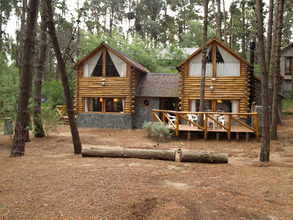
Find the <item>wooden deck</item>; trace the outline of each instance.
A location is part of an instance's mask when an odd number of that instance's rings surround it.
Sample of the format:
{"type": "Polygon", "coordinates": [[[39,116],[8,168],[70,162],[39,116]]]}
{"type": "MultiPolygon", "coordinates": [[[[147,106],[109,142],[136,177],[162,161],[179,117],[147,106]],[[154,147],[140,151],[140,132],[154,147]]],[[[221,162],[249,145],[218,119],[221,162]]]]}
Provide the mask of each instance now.
{"type": "Polygon", "coordinates": [[[236,134],[236,139],[239,140],[239,133],[246,134],[246,140],[248,141],[250,134],[254,134],[259,139],[258,121],[258,117],[257,113],[236,113],[202,112],[185,112],[165,110],[157,110],[153,109],[153,124],[157,120],[161,123],[167,123],[170,129],[175,131],[176,136],[179,136],[179,133],[183,131],[188,131],[188,139],[191,137],[190,132],[203,132],[206,141],[209,133],[216,133],[218,140],[221,133],[227,133],[228,140],[231,141],[231,134],[236,134]],[[204,121],[203,127],[196,123],[189,117],[187,117],[191,115],[195,115],[197,119],[201,114],[204,121]],[[252,120],[252,124],[247,124],[245,120],[244,121],[240,120],[249,116],[252,120]],[[228,119],[222,122],[218,119],[220,115],[228,119]],[[158,114],[162,114],[162,119],[160,118],[158,114]],[[234,125],[237,124],[237,126],[234,125]]]}
{"type": "MultiPolygon", "coordinates": [[[[184,131],[199,132],[203,132],[203,130],[198,128],[198,127],[185,124],[180,124],[179,127],[179,131],[184,131]]],[[[251,130],[246,127],[242,126],[231,126],[231,132],[234,133],[253,133],[255,132],[251,130]]],[[[210,127],[208,127],[208,132],[220,132],[227,133],[227,130],[223,128],[217,127],[216,126],[214,130],[212,126],[210,127]]],[[[176,129],[172,126],[168,126],[169,128],[170,129],[175,131],[176,129]]]]}

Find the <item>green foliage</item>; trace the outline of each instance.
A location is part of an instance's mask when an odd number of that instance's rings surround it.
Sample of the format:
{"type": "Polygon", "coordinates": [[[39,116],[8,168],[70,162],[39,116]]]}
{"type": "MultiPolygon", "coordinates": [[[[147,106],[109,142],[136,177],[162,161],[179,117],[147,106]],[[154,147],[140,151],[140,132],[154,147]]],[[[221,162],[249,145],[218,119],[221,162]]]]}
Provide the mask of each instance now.
{"type": "Polygon", "coordinates": [[[293,99],[292,98],[290,99],[283,99],[282,102],[282,106],[283,110],[288,110],[293,111],[293,99]]]}
{"type": "Polygon", "coordinates": [[[45,83],[42,88],[42,98],[46,100],[49,100],[50,103],[55,106],[56,105],[64,105],[65,103],[65,98],[62,83],[61,81],[53,80],[52,80],[45,83]]]}
{"type": "Polygon", "coordinates": [[[8,66],[6,58],[5,56],[0,54],[0,61],[1,59],[0,66],[0,115],[3,117],[11,117],[15,118],[16,117],[19,88],[19,72],[18,68],[12,65],[8,66]]]}
{"type": "Polygon", "coordinates": [[[149,134],[147,135],[157,141],[161,142],[165,142],[169,139],[171,138],[172,134],[170,131],[170,130],[165,124],[161,124],[160,122],[151,123],[153,122],[144,122],[142,128],[149,134]]]}
{"type": "Polygon", "coordinates": [[[43,103],[42,104],[42,113],[41,113],[43,125],[44,130],[46,134],[46,136],[48,136],[52,133],[56,133],[57,132],[59,127],[62,123],[62,122],[52,102],[45,102],[43,103]]]}

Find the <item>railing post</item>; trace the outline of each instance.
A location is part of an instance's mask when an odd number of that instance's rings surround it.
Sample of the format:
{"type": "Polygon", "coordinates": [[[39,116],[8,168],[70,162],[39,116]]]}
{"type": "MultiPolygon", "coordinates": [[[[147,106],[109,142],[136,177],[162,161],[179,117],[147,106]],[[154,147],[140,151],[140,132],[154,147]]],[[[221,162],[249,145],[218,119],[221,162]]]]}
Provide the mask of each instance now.
{"type": "Polygon", "coordinates": [[[162,112],[162,120],[164,124],[166,120],[165,113],[165,112],[162,112]]]}
{"type": "Polygon", "coordinates": [[[176,135],[178,138],[179,134],[179,115],[177,111],[176,113],[176,135]]]}
{"type": "Polygon", "coordinates": [[[254,119],[254,127],[256,131],[256,136],[258,140],[259,138],[259,132],[258,119],[258,115],[256,112],[254,119]]]}
{"type": "Polygon", "coordinates": [[[228,141],[232,140],[231,139],[231,115],[228,115],[228,141]]]}
{"type": "Polygon", "coordinates": [[[208,130],[207,127],[208,123],[206,122],[208,121],[206,113],[203,114],[204,124],[204,137],[206,141],[207,139],[208,130]]]}
{"type": "Polygon", "coordinates": [[[154,117],[155,112],[153,110],[152,112],[152,121],[153,125],[155,121],[155,115],[154,117]]]}

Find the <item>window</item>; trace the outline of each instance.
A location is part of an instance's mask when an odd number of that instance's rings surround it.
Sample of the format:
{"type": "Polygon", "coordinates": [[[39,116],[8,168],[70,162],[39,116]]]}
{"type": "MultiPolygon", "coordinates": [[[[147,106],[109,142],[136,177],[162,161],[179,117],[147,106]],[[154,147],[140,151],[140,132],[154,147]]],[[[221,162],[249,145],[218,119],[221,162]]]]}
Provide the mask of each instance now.
{"type": "Polygon", "coordinates": [[[150,99],[143,99],[142,102],[143,107],[150,107],[151,102],[150,99]]]}
{"type": "MultiPolygon", "coordinates": [[[[240,61],[227,51],[225,49],[218,45],[213,45],[208,48],[208,53],[206,59],[207,59],[206,68],[206,76],[209,77],[215,77],[236,76],[240,76],[240,61]],[[216,61],[216,65],[214,67],[213,65],[213,61],[216,61]],[[217,56],[213,57],[213,55],[214,54],[217,56]]],[[[202,66],[201,53],[196,56],[190,60],[189,69],[189,76],[197,76],[197,77],[201,76],[202,68],[202,66]]]]}
{"type": "Polygon", "coordinates": [[[121,98],[107,98],[105,99],[106,107],[106,112],[123,112],[123,102],[121,98]]]}
{"type": "Polygon", "coordinates": [[[99,51],[85,62],[84,65],[84,77],[126,77],[127,63],[125,62],[119,57],[112,52],[104,48],[99,51]],[[105,65],[104,67],[103,69],[103,65],[105,65]]]}
{"type": "Polygon", "coordinates": [[[285,66],[285,75],[292,75],[293,69],[293,61],[292,57],[286,57],[285,66]]]}
{"type": "Polygon", "coordinates": [[[119,113],[124,112],[124,99],[120,98],[84,98],[84,112],[121,112],[119,113]]]}
{"type": "MultiPolygon", "coordinates": [[[[216,100],[205,100],[204,109],[205,112],[215,112],[220,111],[227,112],[238,113],[239,112],[238,108],[239,104],[239,100],[224,100],[218,99],[216,100]]],[[[190,111],[193,112],[199,112],[199,110],[200,100],[190,100],[190,111]]]]}
{"type": "Polygon", "coordinates": [[[102,107],[103,99],[101,98],[85,98],[85,112],[102,112],[102,107]]]}

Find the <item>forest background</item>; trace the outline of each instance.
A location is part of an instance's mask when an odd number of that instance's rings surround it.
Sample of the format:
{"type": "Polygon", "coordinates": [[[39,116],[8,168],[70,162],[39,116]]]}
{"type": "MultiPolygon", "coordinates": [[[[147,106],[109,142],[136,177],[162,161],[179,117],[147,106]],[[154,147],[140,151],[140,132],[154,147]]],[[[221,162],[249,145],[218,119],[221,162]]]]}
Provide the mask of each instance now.
{"type": "MultiPolygon", "coordinates": [[[[132,57],[152,72],[176,72],[176,65],[186,58],[187,54],[180,48],[197,48],[202,46],[203,24],[203,1],[197,0],[86,0],[73,5],[64,0],[55,0],[53,4],[54,8],[54,16],[57,34],[68,71],[72,92],[74,88],[74,73],[71,67],[77,61],[99,45],[103,41],[132,57]],[[168,48],[166,53],[160,53],[164,48],[168,48]]],[[[0,74],[0,114],[4,116],[15,116],[16,113],[19,87],[19,71],[18,67],[19,61],[20,28],[15,28],[15,35],[8,34],[14,29],[11,24],[11,20],[20,23],[23,5],[23,1],[13,0],[1,0],[0,11],[0,49],[1,53],[0,74]]],[[[236,0],[227,5],[224,0],[214,0],[209,2],[208,31],[208,39],[218,36],[217,25],[220,30],[221,40],[236,52],[249,60],[248,42],[256,40],[257,23],[256,22],[255,1],[245,0],[236,0]]],[[[42,96],[43,100],[49,100],[51,105],[63,104],[65,103],[60,76],[57,66],[57,61],[53,49],[49,45],[45,66],[45,72],[43,79],[42,96]]],[[[289,0],[285,2],[282,46],[289,44],[291,39],[293,26],[293,1],[289,0]]],[[[40,20],[39,18],[37,30],[39,41],[40,29],[40,20]]],[[[265,2],[264,13],[268,13],[268,6],[265,2]]],[[[256,74],[259,73],[256,59],[256,74]]]]}

